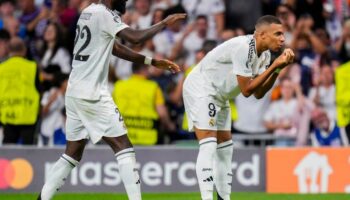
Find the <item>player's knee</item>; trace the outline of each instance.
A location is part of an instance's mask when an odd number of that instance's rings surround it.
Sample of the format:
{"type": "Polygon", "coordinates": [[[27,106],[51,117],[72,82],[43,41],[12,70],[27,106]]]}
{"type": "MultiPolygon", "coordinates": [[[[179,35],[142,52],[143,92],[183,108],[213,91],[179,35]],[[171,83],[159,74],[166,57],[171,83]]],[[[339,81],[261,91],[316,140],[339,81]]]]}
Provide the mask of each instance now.
{"type": "Polygon", "coordinates": [[[65,152],[65,154],[69,156],[74,159],[74,160],[79,161],[82,159],[83,154],[86,142],[87,141],[84,140],[80,141],[68,141],[65,152]]]}
{"type": "Polygon", "coordinates": [[[103,137],[103,140],[113,149],[114,153],[116,153],[124,149],[131,148],[133,147],[129,139],[126,134],[125,135],[118,137],[111,138],[103,137]]]}

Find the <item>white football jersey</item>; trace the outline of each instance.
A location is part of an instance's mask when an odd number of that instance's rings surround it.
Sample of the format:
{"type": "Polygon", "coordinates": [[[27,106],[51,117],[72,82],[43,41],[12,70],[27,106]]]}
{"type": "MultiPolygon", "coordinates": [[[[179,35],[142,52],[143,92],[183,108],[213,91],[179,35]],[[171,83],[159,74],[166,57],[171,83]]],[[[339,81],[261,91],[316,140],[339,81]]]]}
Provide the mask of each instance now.
{"type": "Polygon", "coordinates": [[[91,100],[99,100],[102,94],[109,94],[108,89],[108,78],[109,64],[113,47],[117,33],[128,26],[122,22],[120,17],[116,11],[112,11],[102,4],[95,4],[93,3],[83,10],[77,23],[75,42],[73,54],[72,71],[69,78],[66,95],[72,97],[91,100]]]}
{"type": "Polygon", "coordinates": [[[254,78],[256,76],[264,72],[269,67],[271,58],[271,54],[269,50],[264,51],[259,58],[256,52],[255,39],[252,34],[233,38],[221,44],[208,53],[201,61],[198,66],[206,81],[213,86],[220,95],[227,99],[236,96],[241,92],[238,86],[237,75],[254,78]]]}

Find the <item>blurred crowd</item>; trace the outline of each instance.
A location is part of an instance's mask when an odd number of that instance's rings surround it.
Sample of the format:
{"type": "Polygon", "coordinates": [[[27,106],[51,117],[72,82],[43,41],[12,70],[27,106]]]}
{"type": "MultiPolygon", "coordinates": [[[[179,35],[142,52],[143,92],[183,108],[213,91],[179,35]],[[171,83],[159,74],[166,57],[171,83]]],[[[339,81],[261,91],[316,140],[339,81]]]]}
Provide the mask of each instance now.
{"type": "MultiPolygon", "coordinates": [[[[187,132],[182,97],[182,84],[189,71],[215,46],[233,37],[248,34],[253,34],[255,21],[261,16],[267,14],[276,15],[281,21],[284,27],[287,47],[292,48],[296,55],[295,63],[283,70],[275,86],[263,99],[257,100],[253,97],[246,98],[241,95],[232,100],[232,134],[255,135],[268,134],[276,136],[270,145],[285,146],[346,146],[349,142],[349,127],[345,125],[339,126],[336,108],[336,95],[335,72],[340,68],[345,67],[350,58],[350,1],[346,0],[167,0],[127,0],[127,11],[122,17],[123,21],[131,27],[137,29],[145,29],[174,13],[187,13],[186,22],[179,22],[167,27],[147,42],[135,45],[122,42],[134,50],[148,56],[173,60],[182,67],[182,73],[176,74],[143,65],[134,65],[130,62],[114,57],[110,60],[109,88],[124,118],[131,140],[137,145],[171,144],[180,141],[194,139],[194,134],[187,132]]],[[[2,65],[4,74],[11,74],[11,69],[11,65],[36,65],[36,72],[31,81],[40,98],[29,98],[32,106],[40,108],[38,112],[30,111],[12,116],[12,121],[0,114],[3,144],[16,144],[55,145],[64,144],[65,121],[64,96],[71,67],[76,28],[76,23],[82,10],[97,0],[0,0],[0,79],[2,65]]],[[[5,85],[10,85],[14,91],[0,99],[0,110],[11,104],[19,103],[20,91],[28,91],[31,85],[20,86],[0,80],[0,90],[5,91],[5,85]]],[[[12,80],[25,83],[25,79],[20,74],[22,70],[12,71],[12,80]]],[[[260,145],[258,136],[254,144],[260,145]]],[[[35,92],[25,93],[34,96],[35,92]]]]}

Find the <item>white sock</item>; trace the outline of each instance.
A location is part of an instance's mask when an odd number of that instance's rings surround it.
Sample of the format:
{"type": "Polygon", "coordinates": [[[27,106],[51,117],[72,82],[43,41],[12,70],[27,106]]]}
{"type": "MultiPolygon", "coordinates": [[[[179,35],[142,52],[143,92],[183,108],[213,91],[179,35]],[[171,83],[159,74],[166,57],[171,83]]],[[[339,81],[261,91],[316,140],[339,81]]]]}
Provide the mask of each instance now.
{"type": "Polygon", "coordinates": [[[212,200],[213,198],[213,189],[214,185],[213,176],[213,161],[216,150],[217,144],[217,139],[214,137],[211,137],[200,140],[199,142],[200,148],[199,146],[199,151],[196,164],[196,172],[199,186],[201,194],[202,200],[212,200]]]}
{"type": "Polygon", "coordinates": [[[233,144],[232,139],[228,141],[224,142],[217,145],[217,149],[214,160],[214,180],[216,188],[217,191],[220,197],[224,200],[230,200],[231,189],[232,181],[232,162],[233,148],[233,144]]]}
{"type": "Polygon", "coordinates": [[[116,159],[118,163],[119,173],[124,184],[129,200],[141,200],[141,193],[140,180],[136,166],[136,162],[135,153],[133,148],[127,148],[115,154],[116,159]]]}
{"type": "Polygon", "coordinates": [[[53,166],[50,170],[50,172],[41,191],[41,199],[44,200],[50,200],[63,184],[73,168],[79,164],[79,161],[77,161],[65,154],[63,154],[53,166]]]}

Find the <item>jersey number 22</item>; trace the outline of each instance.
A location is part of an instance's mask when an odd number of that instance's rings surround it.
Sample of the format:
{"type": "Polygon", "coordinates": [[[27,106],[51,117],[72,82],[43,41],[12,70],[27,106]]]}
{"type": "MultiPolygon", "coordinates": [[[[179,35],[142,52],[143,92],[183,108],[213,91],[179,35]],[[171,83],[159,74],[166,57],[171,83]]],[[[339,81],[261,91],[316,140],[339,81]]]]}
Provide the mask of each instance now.
{"type": "Polygon", "coordinates": [[[74,43],[75,47],[79,39],[85,40],[84,41],[83,45],[79,48],[77,52],[73,54],[74,60],[83,61],[87,61],[90,55],[83,55],[81,54],[84,49],[88,46],[91,40],[91,32],[88,26],[84,25],[82,30],[78,24],[76,30],[76,35],[74,43]]]}

